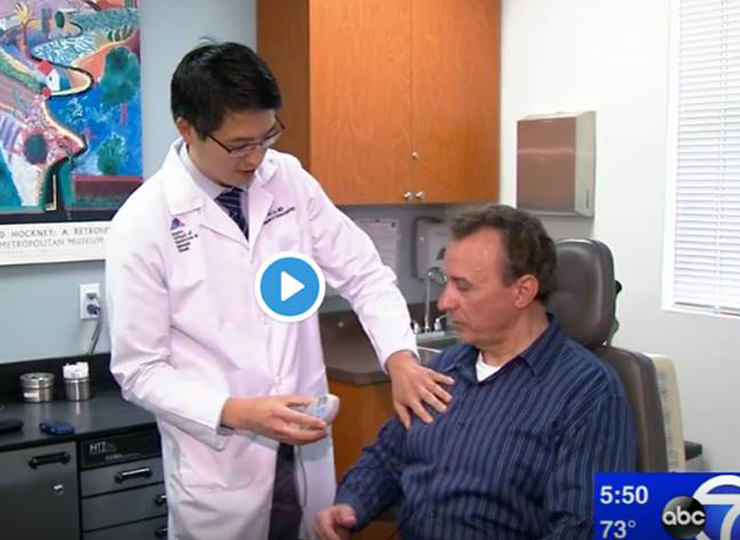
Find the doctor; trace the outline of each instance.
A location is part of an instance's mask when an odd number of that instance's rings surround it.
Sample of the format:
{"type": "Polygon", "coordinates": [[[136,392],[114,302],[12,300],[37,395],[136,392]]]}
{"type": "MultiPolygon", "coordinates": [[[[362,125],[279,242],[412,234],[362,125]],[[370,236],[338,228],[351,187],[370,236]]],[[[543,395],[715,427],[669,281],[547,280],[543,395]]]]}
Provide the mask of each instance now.
{"type": "Polygon", "coordinates": [[[282,104],[278,86],[268,67],[250,48],[236,43],[203,44],[184,56],[171,80],[171,109],[181,138],[174,142],[161,168],[128,199],[112,221],[107,244],[106,275],[112,346],[111,367],[125,398],[155,413],[161,434],[169,512],[169,538],[180,540],[248,540],[314,538],[310,527],[318,510],[331,504],[334,496],[333,451],[324,422],[291,409],[327,391],[317,315],[292,325],[274,321],[261,311],[253,294],[255,276],[263,260],[283,250],[299,251],[313,258],[322,269],[328,283],[351,302],[392,380],[394,405],[401,421],[409,428],[411,413],[430,423],[424,402],[442,412],[450,397],[441,384],[452,384],[452,379],[418,365],[407,308],[390,269],[382,265],[370,239],[331,203],[316,180],[291,156],[270,149],[285,129],[276,113],[282,104]]]}

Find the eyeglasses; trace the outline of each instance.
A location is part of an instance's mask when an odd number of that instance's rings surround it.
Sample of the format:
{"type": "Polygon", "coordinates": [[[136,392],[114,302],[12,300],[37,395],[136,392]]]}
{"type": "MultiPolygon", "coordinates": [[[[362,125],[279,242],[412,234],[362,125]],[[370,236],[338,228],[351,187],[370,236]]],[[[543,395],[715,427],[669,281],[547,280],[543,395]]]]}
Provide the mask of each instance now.
{"type": "Polygon", "coordinates": [[[276,117],[276,123],[266,136],[260,140],[242,145],[232,147],[228,146],[209,133],[205,135],[216,143],[227,152],[230,158],[234,159],[238,159],[246,157],[250,155],[257,149],[266,150],[276,143],[284,131],[285,127],[281,120],[276,117]]]}

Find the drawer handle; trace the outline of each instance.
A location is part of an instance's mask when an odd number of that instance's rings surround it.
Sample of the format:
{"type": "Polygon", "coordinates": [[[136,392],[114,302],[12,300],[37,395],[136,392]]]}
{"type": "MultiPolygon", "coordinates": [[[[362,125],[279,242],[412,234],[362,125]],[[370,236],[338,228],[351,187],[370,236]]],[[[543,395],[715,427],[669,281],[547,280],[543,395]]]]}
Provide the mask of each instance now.
{"type": "Polygon", "coordinates": [[[155,538],[166,538],[167,536],[168,531],[167,526],[163,526],[156,530],[154,534],[155,538]]]}
{"type": "Polygon", "coordinates": [[[70,462],[71,458],[69,452],[60,452],[33,457],[28,461],[28,465],[33,469],[43,465],[58,463],[66,464],[70,462]]]}
{"type": "Polygon", "coordinates": [[[119,472],[115,475],[115,481],[118,483],[123,483],[124,481],[139,478],[148,478],[152,476],[152,471],[150,467],[143,467],[141,468],[127,471],[123,471],[119,472]]]}
{"type": "Polygon", "coordinates": [[[167,498],[166,494],[160,494],[155,497],[154,501],[155,505],[160,506],[164,506],[167,502],[167,498]]]}

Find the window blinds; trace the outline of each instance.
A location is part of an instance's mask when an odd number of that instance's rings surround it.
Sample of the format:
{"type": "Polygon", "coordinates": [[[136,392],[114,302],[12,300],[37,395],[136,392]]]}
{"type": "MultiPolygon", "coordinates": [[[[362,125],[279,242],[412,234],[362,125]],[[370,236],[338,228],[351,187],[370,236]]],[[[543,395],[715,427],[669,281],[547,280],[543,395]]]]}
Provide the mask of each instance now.
{"type": "Polygon", "coordinates": [[[672,113],[676,132],[672,152],[674,157],[675,185],[672,193],[672,249],[671,302],[674,307],[740,315],[740,0],[680,0],[674,3],[679,9],[674,39],[674,60],[672,113]]]}

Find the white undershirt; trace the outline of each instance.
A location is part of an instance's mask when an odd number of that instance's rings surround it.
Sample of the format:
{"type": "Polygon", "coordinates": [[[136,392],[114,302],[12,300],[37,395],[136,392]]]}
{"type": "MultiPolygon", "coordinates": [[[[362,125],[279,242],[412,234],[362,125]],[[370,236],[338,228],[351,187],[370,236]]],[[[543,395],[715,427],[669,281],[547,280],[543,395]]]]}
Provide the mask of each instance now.
{"type": "Polygon", "coordinates": [[[482,352],[479,352],[478,358],[476,364],[476,368],[477,378],[479,382],[483,381],[498,371],[502,366],[493,366],[486,363],[483,358],[482,352]]]}

